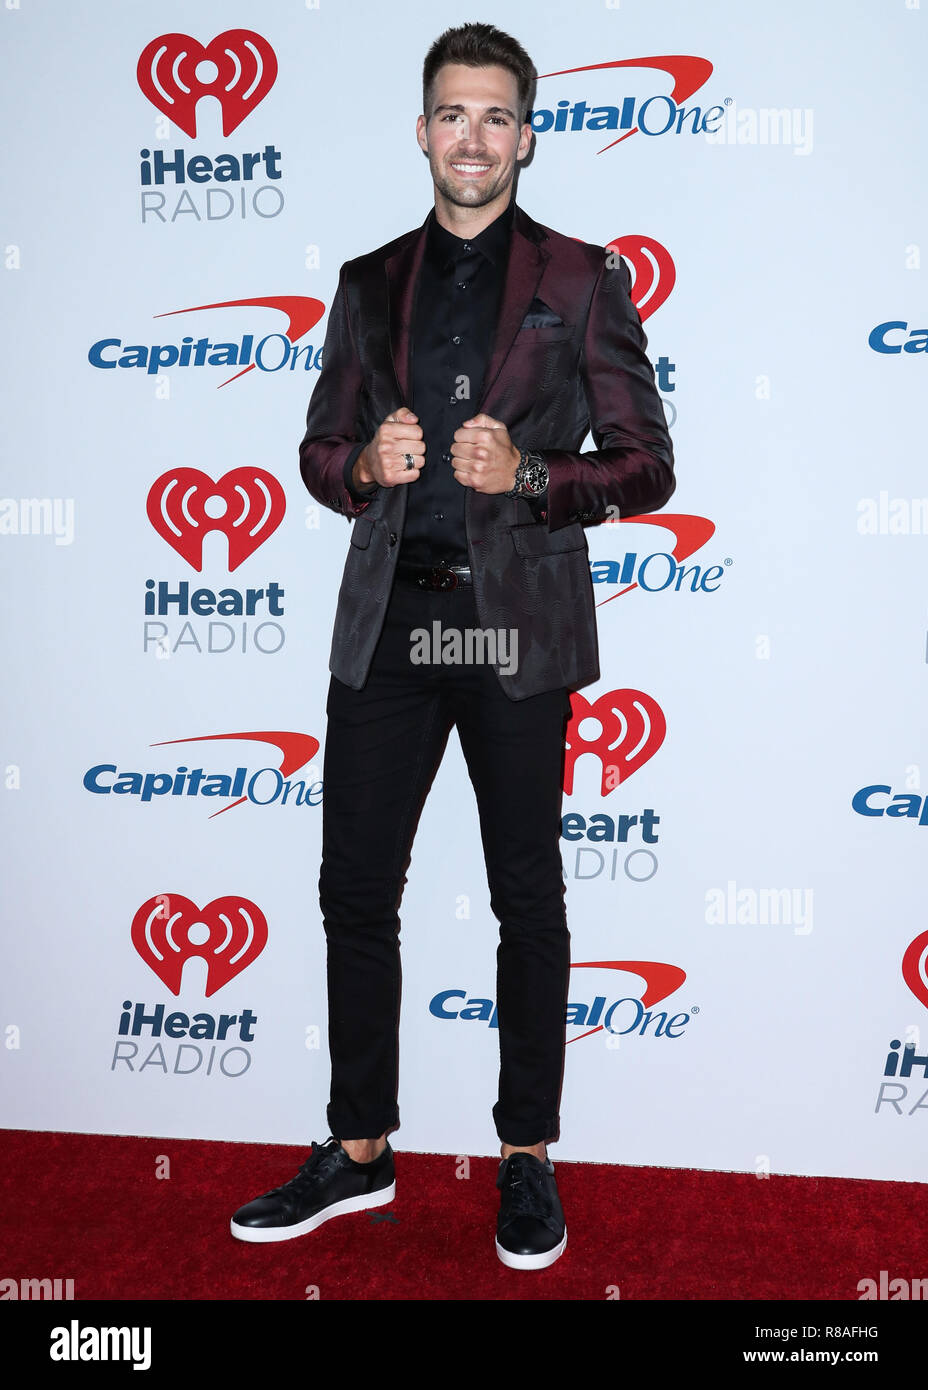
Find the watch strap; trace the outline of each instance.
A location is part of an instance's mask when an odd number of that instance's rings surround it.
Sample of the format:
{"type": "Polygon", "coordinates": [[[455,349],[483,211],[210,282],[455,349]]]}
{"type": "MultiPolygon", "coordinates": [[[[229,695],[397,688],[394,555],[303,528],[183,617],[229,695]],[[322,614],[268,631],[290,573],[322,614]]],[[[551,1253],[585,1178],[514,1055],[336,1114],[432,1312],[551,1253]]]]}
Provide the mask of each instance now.
{"type": "Polygon", "coordinates": [[[531,450],[527,450],[520,447],[520,460],[517,466],[514,487],[504,495],[511,497],[520,497],[534,499],[543,497],[547,491],[546,487],[536,492],[527,490],[525,486],[525,478],[531,468],[541,466],[547,475],[548,471],[540,454],[531,450]]]}

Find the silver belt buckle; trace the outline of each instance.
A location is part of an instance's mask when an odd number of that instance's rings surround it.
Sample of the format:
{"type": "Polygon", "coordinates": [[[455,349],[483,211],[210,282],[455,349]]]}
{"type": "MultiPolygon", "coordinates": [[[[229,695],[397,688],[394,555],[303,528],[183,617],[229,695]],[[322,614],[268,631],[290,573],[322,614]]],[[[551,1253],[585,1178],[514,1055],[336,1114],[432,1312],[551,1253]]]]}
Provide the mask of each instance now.
{"type": "Polygon", "coordinates": [[[449,591],[458,588],[458,578],[451,567],[443,562],[437,566],[432,567],[430,575],[430,587],[435,590],[442,591],[449,591]]]}

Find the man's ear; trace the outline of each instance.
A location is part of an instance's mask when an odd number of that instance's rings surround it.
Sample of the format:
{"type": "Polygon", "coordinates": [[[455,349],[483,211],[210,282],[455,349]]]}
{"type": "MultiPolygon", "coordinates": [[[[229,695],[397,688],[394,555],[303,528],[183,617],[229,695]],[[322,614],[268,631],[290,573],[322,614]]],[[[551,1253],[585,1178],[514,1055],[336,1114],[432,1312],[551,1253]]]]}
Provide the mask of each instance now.
{"type": "Polygon", "coordinates": [[[426,119],[424,115],[420,115],[417,119],[416,131],[418,144],[424,153],[428,154],[428,144],[426,132],[427,124],[426,119]]]}

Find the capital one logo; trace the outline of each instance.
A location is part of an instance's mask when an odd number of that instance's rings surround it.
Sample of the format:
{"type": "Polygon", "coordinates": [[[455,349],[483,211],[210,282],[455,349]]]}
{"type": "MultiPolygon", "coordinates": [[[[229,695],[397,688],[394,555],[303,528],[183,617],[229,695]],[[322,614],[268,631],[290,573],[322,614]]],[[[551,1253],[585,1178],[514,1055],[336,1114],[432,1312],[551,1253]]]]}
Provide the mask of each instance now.
{"type": "Polygon", "coordinates": [[[131,925],[131,939],[139,955],[175,997],[180,994],[184,964],[195,956],[204,959],[207,965],[206,997],[210,997],[251,964],[264,949],[268,934],[266,917],[252,901],[236,896],[217,898],[200,909],[184,895],[170,893],[153,896],[138,909],[131,925]]]}
{"type": "MultiPolygon", "coordinates": [[[[681,967],[667,962],[634,960],[612,961],[572,962],[571,970],[635,974],[643,983],[643,991],[610,998],[616,988],[613,975],[584,977],[581,987],[587,995],[586,999],[569,1001],[566,1006],[565,1022],[568,1029],[581,1029],[566,1039],[570,1043],[604,1032],[615,1038],[632,1035],[674,1039],[682,1036],[693,1015],[699,1013],[698,1006],[670,1015],[667,1010],[654,1011],[654,1006],[661,1003],[680,988],[688,976],[681,967]],[[589,994],[600,988],[605,991],[589,999],[589,994]]],[[[499,1028],[498,1007],[491,997],[469,997],[469,991],[461,988],[441,989],[429,1002],[429,1014],[440,1020],[482,1022],[492,1029],[499,1028]]]]}
{"type": "Polygon", "coordinates": [[[928,1008],[928,930],[914,939],[909,945],[904,954],[902,964],[902,973],[906,984],[921,1004],[928,1008]]]}
{"type": "Polygon", "coordinates": [[[196,110],[200,98],[209,96],[218,100],[222,113],[223,136],[229,136],[263,100],[276,80],[278,66],[274,50],[265,38],[250,29],[232,29],[219,34],[206,47],[186,34],[169,33],[152,40],[141,53],[137,67],[137,78],[141,91],[150,102],[192,139],[197,135],[196,110]]]}
{"type": "Polygon", "coordinates": [[[624,95],[619,105],[593,105],[584,100],[561,99],[548,108],[537,106],[528,114],[532,129],[537,134],[575,133],[586,130],[624,132],[598,149],[600,154],[638,133],[652,136],[712,133],[724,114],[724,107],[715,105],[706,109],[697,106],[687,109],[683,104],[705,84],[714,69],[710,60],[693,55],[658,55],[601,62],[539,75],[539,83],[549,78],[620,69],[646,69],[668,74],[673,84],[670,94],[654,93],[641,102],[632,95],[624,95]]]}
{"type": "Polygon", "coordinates": [[[720,565],[686,567],[685,562],[705,546],[715,533],[715,523],[708,518],[692,514],[660,513],[603,521],[602,526],[636,527],[642,525],[669,531],[674,540],[671,549],[650,552],[641,559],[637,551],[625,551],[620,561],[600,560],[590,562],[594,582],[621,584],[617,592],[597,602],[596,607],[602,607],[629,593],[640,589],[652,593],[672,589],[676,592],[712,592],[724,572],[720,565]]]}
{"type": "MultiPolygon", "coordinates": [[[[605,961],[571,962],[571,970],[603,970],[635,974],[644,981],[644,989],[639,998],[631,995],[620,998],[607,1007],[607,996],[596,996],[591,1005],[583,1003],[568,1004],[568,1025],[583,1028],[582,1032],[568,1039],[568,1043],[582,1040],[605,1030],[614,1035],[639,1031],[644,1033],[651,1020],[650,1010],[680,988],[686,979],[686,972],[679,966],[665,962],[632,960],[628,961],[605,961]],[[635,1006],[620,1015],[620,1009],[625,1003],[635,1006]]],[[[667,1019],[658,1017],[656,1035],[675,1036],[670,1031],[662,1033],[662,1026],[667,1027],[667,1019]]],[[[678,1025],[689,1021],[689,1014],[676,1015],[678,1025]]]]}
{"type": "Polygon", "coordinates": [[[161,475],[151,487],[147,500],[147,513],[154,530],[196,571],[202,571],[204,538],[209,532],[218,531],[228,540],[229,571],[235,571],[280,525],[286,509],[285,491],[277,478],[265,470],[246,466],[228,472],[215,482],[206,474],[194,468],[175,468],[161,475]]]}
{"type": "Polygon", "coordinates": [[[571,715],[566,730],[563,791],[568,795],[573,793],[574,770],[577,760],[586,753],[593,754],[601,764],[601,795],[605,797],[653,756],[664,742],[666,723],[662,710],[653,697],[635,689],[622,689],[605,693],[592,703],[576,691],[570,694],[571,715]]]}
{"type": "Polygon", "coordinates": [[[155,315],[160,318],[225,308],[265,308],[283,314],[288,323],[281,330],[264,333],[255,344],[254,333],[246,333],[236,341],[211,340],[206,335],[195,340],[192,333],[184,335],[180,343],[127,343],[118,337],[101,337],[90,346],[87,356],[89,364],[97,370],[139,370],[156,377],[169,368],[190,369],[236,366],[239,370],[219,384],[218,390],[257,369],[265,373],[297,370],[302,357],[304,372],[321,368],[321,345],[314,352],[310,343],[298,347],[299,341],[322,319],[326,304],[309,296],[279,295],[246,298],[196,305],[155,315]]]}

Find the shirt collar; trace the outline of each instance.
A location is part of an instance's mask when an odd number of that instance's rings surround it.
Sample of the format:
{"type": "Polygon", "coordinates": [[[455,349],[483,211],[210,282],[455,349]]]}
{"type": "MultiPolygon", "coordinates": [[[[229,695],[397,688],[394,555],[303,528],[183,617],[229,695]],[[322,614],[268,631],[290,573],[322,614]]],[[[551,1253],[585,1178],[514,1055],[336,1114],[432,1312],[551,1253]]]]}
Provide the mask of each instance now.
{"type": "Polygon", "coordinates": [[[446,229],[438,222],[433,208],[429,213],[426,248],[426,252],[434,264],[441,270],[467,254],[465,247],[481,253],[495,266],[502,266],[507,252],[511,237],[515,205],[512,198],[504,211],[477,236],[466,239],[457,236],[446,229]]]}

